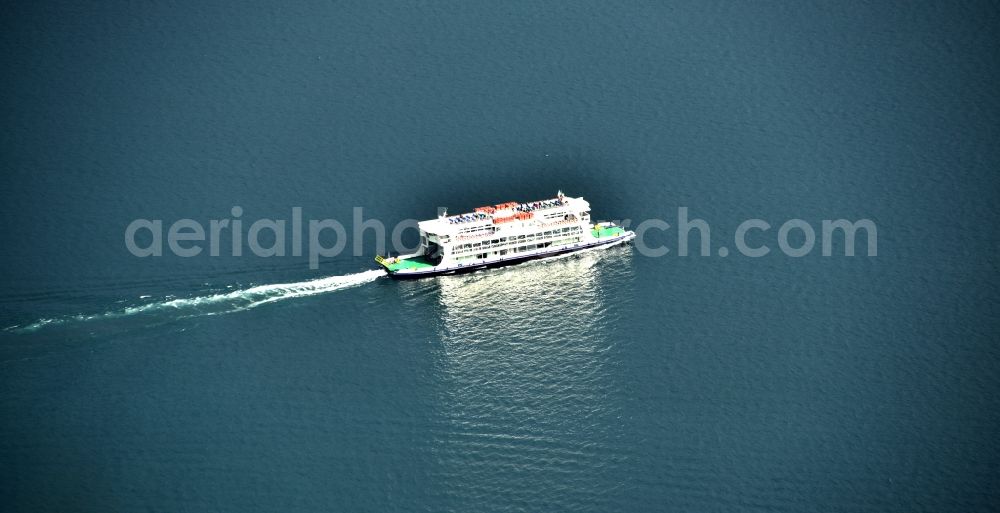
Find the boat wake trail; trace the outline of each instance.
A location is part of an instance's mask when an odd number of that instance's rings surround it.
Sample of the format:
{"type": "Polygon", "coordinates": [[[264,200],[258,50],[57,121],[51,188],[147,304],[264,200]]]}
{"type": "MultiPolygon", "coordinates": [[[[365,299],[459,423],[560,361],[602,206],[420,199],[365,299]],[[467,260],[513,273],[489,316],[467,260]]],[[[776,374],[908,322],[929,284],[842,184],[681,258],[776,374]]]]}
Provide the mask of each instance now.
{"type": "Polygon", "coordinates": [[[273,284],[254,286],[249,288],[214,294],[157,301],[94,314],[82,314],[42,319],[28,325],[11,327],[10,331],[31,332],[45,327],[69,323],[123,318],[144,314],[168,313],[175,318],[181,318],[223,314],[246,310],[265,304],[293,298],[322,294],[356,286],[373,281],[386,274],[380,269],[293,283],[273,284]]]}

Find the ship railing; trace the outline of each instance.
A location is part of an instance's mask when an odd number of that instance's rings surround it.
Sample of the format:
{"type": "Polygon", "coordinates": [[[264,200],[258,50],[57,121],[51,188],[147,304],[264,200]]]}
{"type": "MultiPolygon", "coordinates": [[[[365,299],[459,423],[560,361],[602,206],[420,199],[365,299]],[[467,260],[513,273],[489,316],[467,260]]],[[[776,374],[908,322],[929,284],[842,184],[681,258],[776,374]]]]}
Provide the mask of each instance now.
{"type": "MultiPolygon", "coordinates": [[[[498,232],[485,232],[476,234],[462,235],[453,237],[453,242],[465,241],[479,239],[486,239],[499,236],[498,232]]],[[[579,224],[580,220],[579,219],[561,220],[558,221],[544,222],[536,226],[541,229],[564,225],[574,225],[579,224]]]]}

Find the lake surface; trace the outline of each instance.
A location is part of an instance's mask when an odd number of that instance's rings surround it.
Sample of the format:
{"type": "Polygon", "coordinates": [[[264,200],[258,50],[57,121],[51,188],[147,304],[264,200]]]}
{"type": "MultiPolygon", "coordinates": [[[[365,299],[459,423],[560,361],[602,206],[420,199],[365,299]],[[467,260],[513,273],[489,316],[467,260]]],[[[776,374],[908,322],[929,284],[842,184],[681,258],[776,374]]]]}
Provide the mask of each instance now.
{"type": "Polygon", "coordinates": [[[793,3],[766,5],[707,2],[634,3],[625,9],[597,2],[343,6],[318,2],[145,4],[56,2],[14,5],[0,21],[3,54],[0,220],[0,509],[7,511],[988,511],[1000,502],[998,427],[1000,423],[999,144],[997,8],[994,4],[793,3]],[[305,256],[233,256],[226,237],[220,255],[134,257],[122,237],[135,218],[208,222],[241,207],[245,230],[257,218],[289,219],[295,206],[309,219],[338,219],[351,230],[354,206],[388,225],[501,202],[553,197],[558,189],[590,200],[595,219],[666,220],[673,228],[648,232],[646,242],[672,251],[655,259],[635,245],[461,276],[395,282],[375,270],[374,236],[311,269],[305,256]],[[855,257],[820,254],[821,221],[871,219],[878,227],[877,257],[860,241],[855,257]],[[678,256],[677,207],[711,224],[711,256],[678,256]],[[788,219],[803,219],[816,229],[816,249],[792,259],[777,248],[777,229],[788,219]],[[744,219],[771,223],[751,239],[772,252],[754,259],[733,250],[733,232],[744,219]]]}

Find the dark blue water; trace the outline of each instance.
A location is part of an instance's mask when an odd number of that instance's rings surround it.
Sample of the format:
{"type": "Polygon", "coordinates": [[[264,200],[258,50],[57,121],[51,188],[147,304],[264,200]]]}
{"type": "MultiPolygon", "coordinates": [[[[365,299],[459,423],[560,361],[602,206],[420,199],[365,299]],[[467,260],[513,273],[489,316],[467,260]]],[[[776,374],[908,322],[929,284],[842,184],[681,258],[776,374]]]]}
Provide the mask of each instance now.
{"type": "Polygon", "coordinates": [[[0,20],[1,85],[0,194],[0,509],[7,511],[985,511],[999,503],[1000,290],[998,286],[1000,123],[997,7],[989,3],[635,3],[623,9],[600,2],[396,5],[46,2],[10,5],[0,20]],[[399,283],[373,273],[374,238],[310,270],[306,258],[241,256],[136,258],[125,249],[124,228],[135,218],[221,220],[238,204],[245,219],[288,219],[298,205],[307,219],[338,218],[350,227],[353,206],[388,224],[503,201],[549,197],[559,189],[588,198],[598,219],[675,219],[679,205],[711,224],[713,256],[677,256],[676,230],[649,236],[676,250],[653,259],[634,246],[458,277],[399,283]],[[872,219],[878,226],[878,256],[821,253],[791,259],[776,248],[777,226],[792,219],[872,219]],[[773,247],[766,257],[714,256],[748,217],[766,219],[773,227],[753,240],[773,247]]]}

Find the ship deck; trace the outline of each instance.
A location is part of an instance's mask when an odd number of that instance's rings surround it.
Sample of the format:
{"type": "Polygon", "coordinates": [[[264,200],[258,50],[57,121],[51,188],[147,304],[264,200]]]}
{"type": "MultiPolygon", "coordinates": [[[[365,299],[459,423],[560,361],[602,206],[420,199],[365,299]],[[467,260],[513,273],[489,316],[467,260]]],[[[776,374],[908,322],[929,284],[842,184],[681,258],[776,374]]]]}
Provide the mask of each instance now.
{"type": "Polygon", "coordinates": [[[612,226],[610,227],[604,227],[597,229],[593,229],[591,232],[595,238],[602,238],[616,236],[623,234],[625,231],[624,229],[618,226],[612,226]]]}
{"type": "Polygon", "coordinates": [[[406,269],[418,269],[431,267],[435,266],[427,260],[424,256],[415,256],[402,259],[387,265],[383,264],[389,272],[394,272],[406,269]]]}

